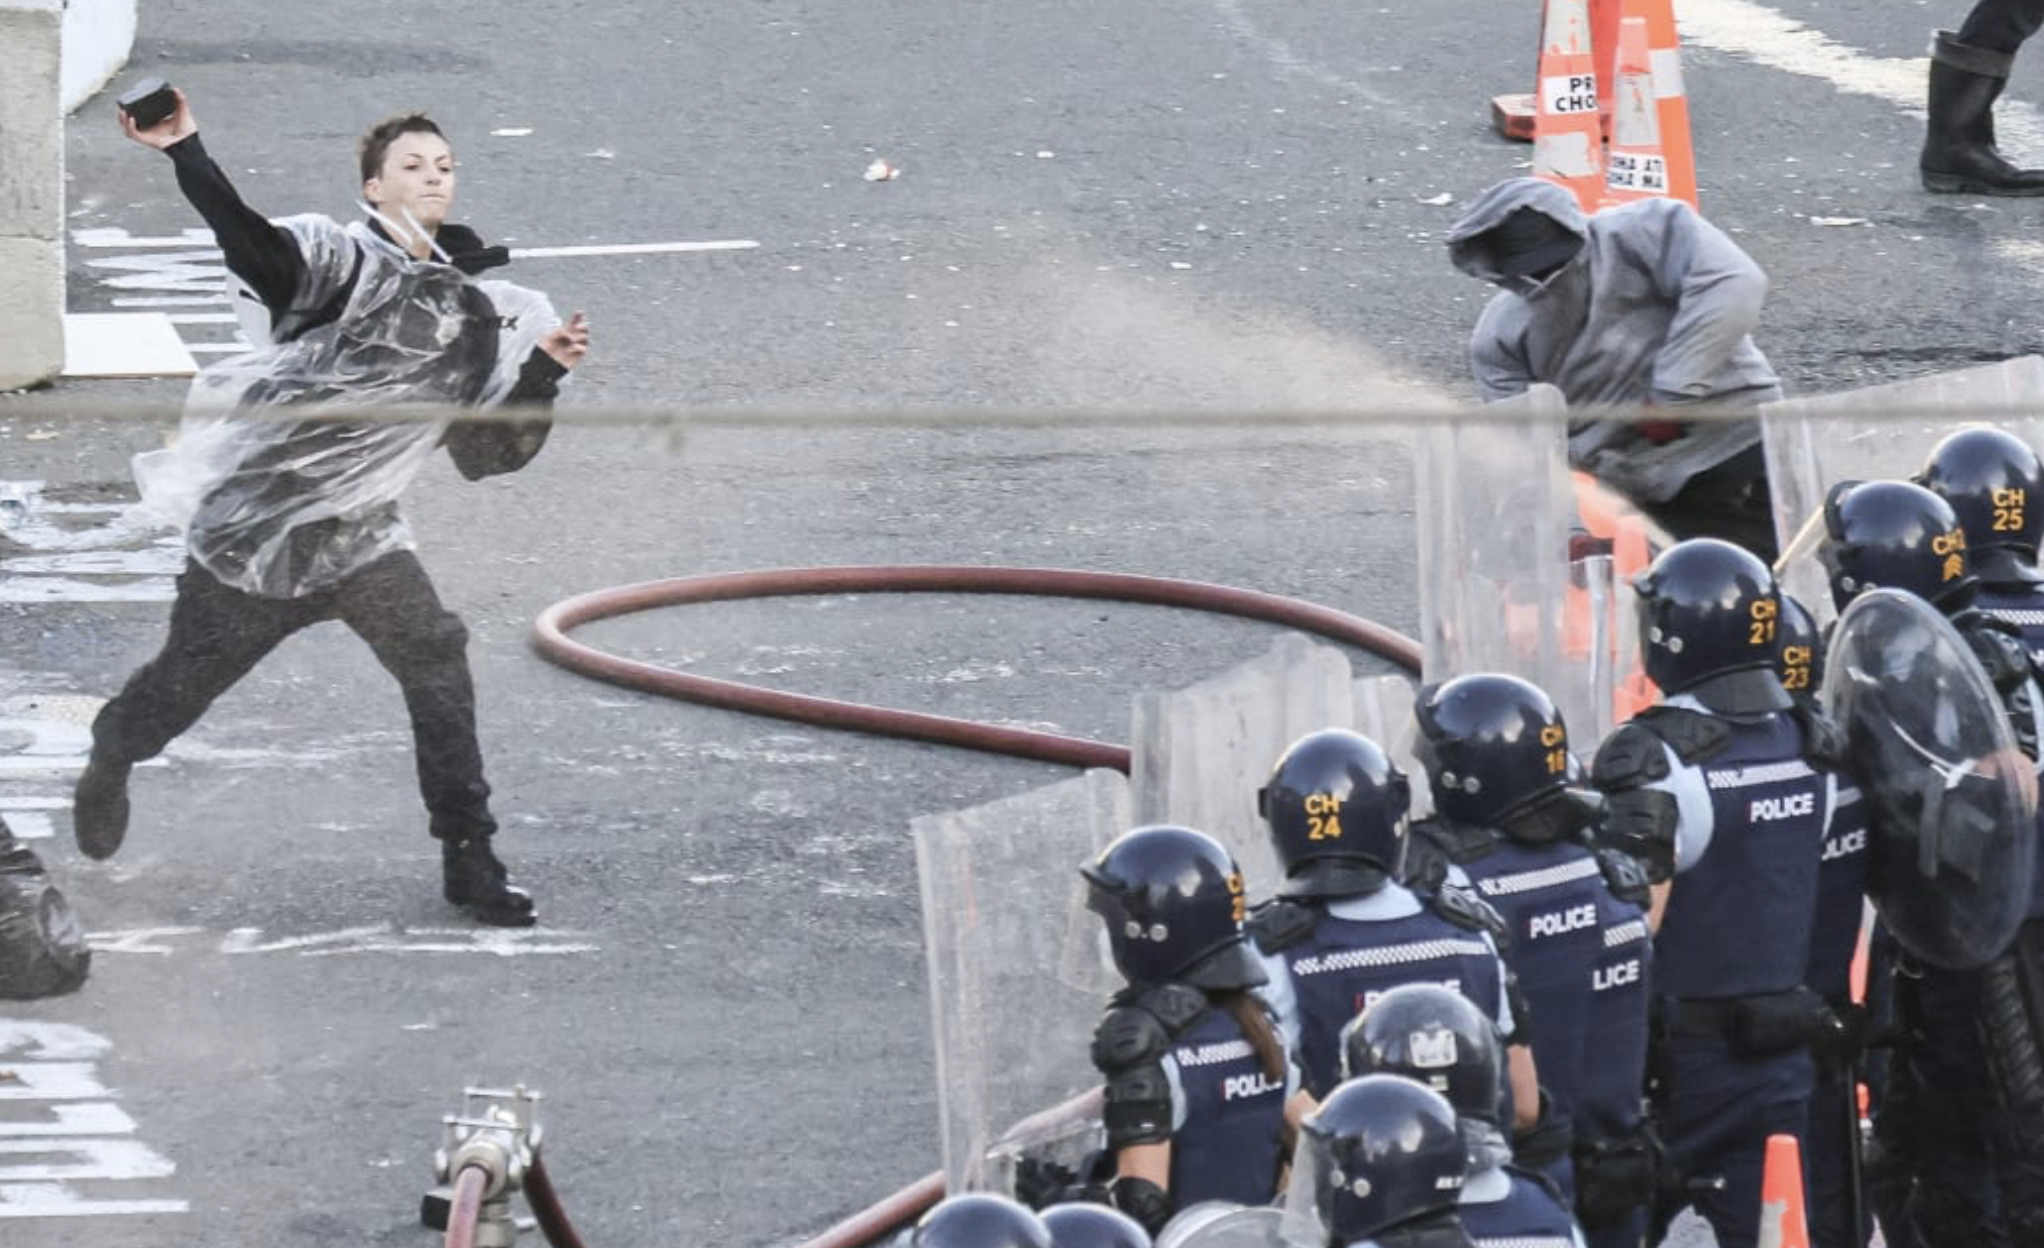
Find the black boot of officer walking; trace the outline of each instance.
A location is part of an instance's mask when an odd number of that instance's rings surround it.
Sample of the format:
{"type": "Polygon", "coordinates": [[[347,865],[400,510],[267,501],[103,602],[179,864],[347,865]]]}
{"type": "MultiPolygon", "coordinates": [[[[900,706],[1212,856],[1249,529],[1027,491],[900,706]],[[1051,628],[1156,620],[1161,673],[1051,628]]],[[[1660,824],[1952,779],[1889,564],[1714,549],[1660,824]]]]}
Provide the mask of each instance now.
{"type": "Polygon", "coordinates": [[[1927,134],[1920,160],[1921,181],[1928,192],[2023,196],[2044,195],[2044,170],[2019,168],[2002,155],[1996,146],[1992,109],[2006,84],[2014,59],[2013,54],[1961,43],[1950,31],[1936,32],[1929,75],[1927,134]]]}

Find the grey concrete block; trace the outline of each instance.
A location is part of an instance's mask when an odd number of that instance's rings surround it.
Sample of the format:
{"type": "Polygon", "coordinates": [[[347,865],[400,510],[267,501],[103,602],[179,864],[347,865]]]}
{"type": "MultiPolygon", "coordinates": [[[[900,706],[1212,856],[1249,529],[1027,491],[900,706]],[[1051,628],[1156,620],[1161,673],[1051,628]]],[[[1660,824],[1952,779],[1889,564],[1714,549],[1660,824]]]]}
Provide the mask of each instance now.
{"type": "Polygon", "coordinates": [[[64,354],[63,308],[64,304],[64,265],[61,245],[51,240],[0,237],[0,391],[40,384],[55,378],[62,369],[64,354]]]}
{"type": "MultiPolygon", "coordinates": [[[[1098,1086],[1088,1057],[1091,1035],[1116,981],[1105,961],[1101,923],[1086,908],[1086,889],[1078,869],[1132,824],[1128,781],[1117,772],[1096,770],[1071,780],[982,806],[912,820],[920,879],[947,1182],[953,1191],[999,1189],[1006,1180],[999,1155],[1015,1143],[1013,1129],[1019,1121],[1098,1086]]],[[[1031,1124],[1046,1133],[1070,1129],[1070,1121],[1031,1124]]]]}
{"type": "Polygon", "coordinates": [[[1297,737],[1323,728],[1353,726],[1352,670],[1344,653],[1299,634],[1283,634],[1266,655],[1180,692],[1138,694],[1133,713],[1131,783],[1137,822],[1186,824],[1215,837],[1231,850],[1244,871],[1251,897],[1267,897],[1283,879],[1256,806],[1256,796],[1278,755],[1297,737]]]}
{"type": "Polygon", "coordinates": [[[56,241],[61,237],[63,194],[62,114],[59,95],[62,17],[62,0],[0,0],[0,49],[5,49],[6,72],[0,75],[0,238],[23,238],[56,241]]]}

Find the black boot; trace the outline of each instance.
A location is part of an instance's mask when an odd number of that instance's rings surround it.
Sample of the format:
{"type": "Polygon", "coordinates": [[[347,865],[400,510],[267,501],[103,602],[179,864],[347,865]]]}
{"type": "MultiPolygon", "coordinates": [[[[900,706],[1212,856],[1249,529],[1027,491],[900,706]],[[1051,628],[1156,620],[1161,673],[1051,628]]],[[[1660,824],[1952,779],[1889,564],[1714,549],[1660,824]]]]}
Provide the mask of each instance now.
{"type": "Polygon", "coordinates": [[[507,867],[494,855],[488,837],[470,837],[443,841],[444,898],[449,902],[467,909],[478,921],[491,926],[518,927],[532,926],[538,921],[531,895],[509,884],[507,867]]]}
{"type": "Polygon", "coordinates": [[[2004,196],[2044,196],[2044,170],[2019,169],[2004,157],[1996,147],[1991,109],[2005,86],[2014,56],[1961,43],[1949,31],[1938,31],[1935,38],[1929,75],[1927,135],[1920,159],[1921,178],[1926,191],[2004,196]]]}
{"type": "Polygon", "coordinates": [[[109,859],[122,845],[130,816],[130,804],[127,789],[130,764],[110,761],[95,751],[80,776],[74,794],[73,821],[77,845],[87,857],[97,860],[109,859]]]}

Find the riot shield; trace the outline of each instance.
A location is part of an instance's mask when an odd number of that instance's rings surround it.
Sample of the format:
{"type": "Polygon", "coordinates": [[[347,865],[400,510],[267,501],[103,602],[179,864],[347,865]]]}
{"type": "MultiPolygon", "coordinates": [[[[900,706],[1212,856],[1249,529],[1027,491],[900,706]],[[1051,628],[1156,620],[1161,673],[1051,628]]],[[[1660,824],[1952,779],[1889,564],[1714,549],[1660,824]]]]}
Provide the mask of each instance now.
{"type": "Polygon", "coordinates": [[[1098,769],[1064,782],[971,809],[914,819],[936,1056],[936,1073],[947,1191],[990,1190],[1010,1194],[1014,1169],[1023,1153],[1068,1165],[1096,1141],[1098,1120],[1086,1098],[1099,1084],[1089,1057],[1091,1036],[1114,986],[1099,920],[1085,909],[1086,887],[1078,869],[1131,824],[1127,781],[1118,773],[1098,769]]]}
{"type": "Polygon", "coordinates": [[[1161,1229],[1155,1241],[1155,1248],[1285,1248],[1286,1241],[1281,1237],[1283,1210],[1273,1206],[1244,1207],[1221,1202],[1203,1202],[1183,1210],[1161,1229]]]}
{"type": "Polygon", "coordinates": [[[1864,592],[1848,606],[1832,639],[1822,698],[1847,733],[1848,753],[1867,805],[1870,838],[1868,894],[1903,948],[1923,962],[1950,969],[1967,969],[1984,964],[2005,949],[2025,914],[2036,852],[2034,765],[2017,749],[1998,696],[1968,646],[1946,619],[1916,596],[1890,590],[1864,592]]]}
{"type": "MultiPolygon", "coordinates": [[[[1778,581],[1812,611],[1821,627],[1835,617],[1826,576],[1815,554],[1823,535],[1822,512],[1825,495],[1839,481],[1907,478],[1918,472],[1936,443],[1959,427],[1956,418],[1998,407],[2031,411],[2044,410],[2044,357],[2026,356],[1994,364],[1858,390],[1779,401],[1760,408],[1777,535],[1782,553],[1776,568],[1778,581]]],[[[1994,423],[2033,445],[2044,445],[2044,417],[2013,421],[1996,414],[1994,423]]]]}

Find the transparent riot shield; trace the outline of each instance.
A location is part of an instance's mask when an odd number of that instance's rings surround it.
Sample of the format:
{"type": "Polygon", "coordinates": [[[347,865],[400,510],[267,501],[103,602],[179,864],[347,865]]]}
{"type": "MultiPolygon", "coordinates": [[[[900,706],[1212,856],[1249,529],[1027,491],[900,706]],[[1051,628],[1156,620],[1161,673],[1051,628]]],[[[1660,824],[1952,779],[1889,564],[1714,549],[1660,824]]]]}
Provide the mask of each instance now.
{"type": "Polygon", "coordinates": [[[1617,675],[1637,657],[1617,651],[1621,606],[1609,564],[1571,567],[1570,537],[1585,521],[1566,462],[1566,405],[1553,387],[1536,386],[1524,396],[1485,407],[1480,418],[1425,427],[1417,447],[1419,591],[1425,679],[1431,682],[1480,671],[1505,672],[1534,682],[1556,700],[1579,740],[1591,744],[1612,724],[1617,675]]]}
{"type": "MultiPolygon", "coordinates": [[[[1839,481],[1911,478],[1939,440],[1964,426],[1966,414],[1991,408],[2044,411],[2044,357],[2026,356],[1999,363],[1858,390],[1766,404],[1760,410],[1777,533],[1782,553],[1775,570],[1785,589],[1801,600],[1821,626],[1837,616],[1816,551],[1823,536],[1822,507],[1827,491],[1839,481]]],[[[2044,415],[2016,421],[1997,416],[1994,423],[2034,445],[2044,445],[2044,415]]]]}
{"type": "Polygon", "coordinates": [[[1024,1151],[1052,1154],[1066,1163],[1091,1144],[1098,1123],[1089,1097],[1098,1084],[1089,1056],[1090,1038],[1116,980],[1106,961],[1099,920],[1085,910],[1085,886],[1078,868],[1131,825],[1128,783],[1118,772],[1095,770],[1068,781],[975,808],[913,819],[928,966],[947,1191],[1011,1190],[1014,1165],[1024,1151]]]}
{"type": "Polygon", "coordinates": [[[1426,782],[1424,768],[1414,752],[1419,729],[1413,711],[1417,690],[1405,676],[1383,675],[1354,681],[1355,730],[1381,745],[1394,764],[1411,780],[1412,814],[1416,820],[1432,813],[1430,786],[1426,782]]]}
{"type": "Polygon", "coordinates": [[[1980,966],[2003,951],[2021,923],[2029,900],[2036,842],[2034,765],[2017,749],[1999,699],[1967,644],[1945,618],[1912,594],[1874,589],[1849,603],[1831,642],[1822,697],[1848,736],[1848,753],[1866,802],[1870,838],[1868,894],[1902,946],[1921,961],[1955,970],[1980,966]]]}
{"type": "Polygon", "coordinates": [[[1256,794],[1282,751],[1301,735],[1327,728],[1348,728],[1353,724],[1352,669],[1344,652],[1294,632],[1278,636],[1268,653],[1190,687],[1165,693],[1141,693],[1134,699],[1131,780],[1137,824],[1173,823],[1194,827],[1223,843],[1242,869],[1252,897],[1268,897],[1283,879],[1268,832],[1257,812],[1256,794]]]}

